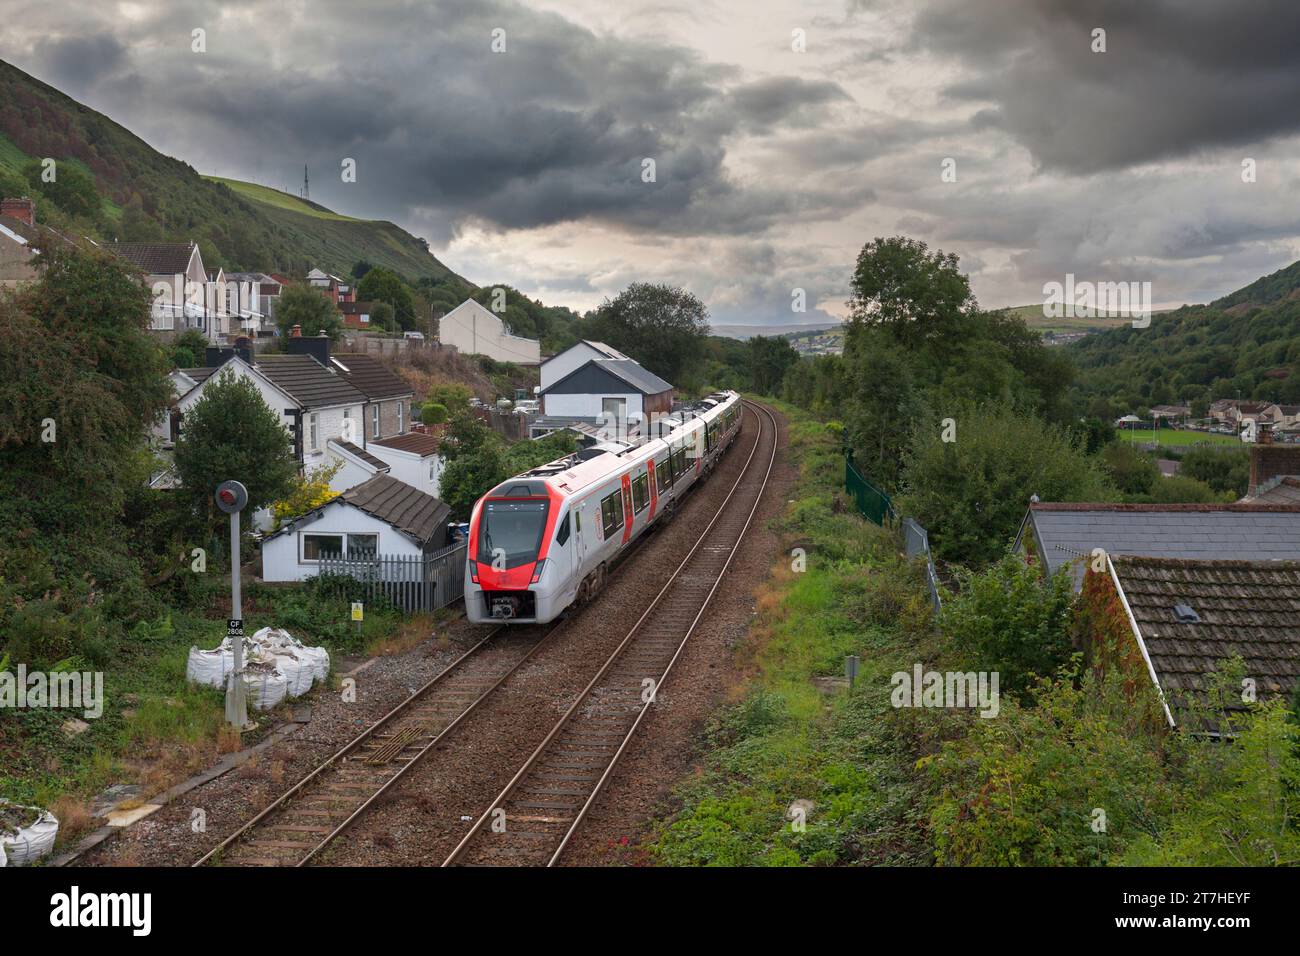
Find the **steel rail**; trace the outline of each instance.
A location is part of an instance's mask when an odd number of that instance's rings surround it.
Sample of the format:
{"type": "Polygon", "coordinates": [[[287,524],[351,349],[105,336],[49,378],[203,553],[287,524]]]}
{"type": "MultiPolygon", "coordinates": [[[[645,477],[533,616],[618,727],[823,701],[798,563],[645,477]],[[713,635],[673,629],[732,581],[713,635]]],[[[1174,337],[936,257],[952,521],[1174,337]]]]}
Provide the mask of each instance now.
{"type": "MultiPolygon", "coordinates": [[[[453,865],[493,814],[506,800],[568,724],[572,717],[594,689],[619,660],[699,550],[708,540],[709,535],[742,484],[750,475],[749,469],[763,441],[764,417],[772,424],[772,448],[767,467],[743,526],[709,592],[676,650],[663,676],[667,674],[711,602],[725,571],[742,543],[767,484],[774,463],[778,443],[775,418],[764,407],[751,402],[745,402],[758,420],[758,434],[740,473],[710,521],[671,576],[595,675],[520,768],[442,863],[444,867],[453,865]]],[[[596,787],[563,839],[560,847],[547,865],[552,865],[558,857],[623,752],[646,711],[644,706],[596,787]]],[[[655,684],[656,693],[661,685],[655,684]]]]}

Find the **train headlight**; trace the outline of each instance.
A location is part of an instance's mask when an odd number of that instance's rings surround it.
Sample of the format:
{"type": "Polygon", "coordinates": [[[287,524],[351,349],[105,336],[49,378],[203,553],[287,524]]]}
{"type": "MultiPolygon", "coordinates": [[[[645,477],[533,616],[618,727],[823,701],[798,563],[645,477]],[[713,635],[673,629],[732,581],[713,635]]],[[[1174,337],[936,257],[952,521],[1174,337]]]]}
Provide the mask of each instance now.
{"type": "Polygon", "coordinates": [[[546,560],[542,559],[537,562],[531,579],[531,584],[537,584],[542,576],[546,560]]]}
{"type": "Polygon", "coordinates": [[[470,573],[472,583],[477,584],[479,583],[477,564],[475,561],[471,560],[467,562],[470,573]]]}

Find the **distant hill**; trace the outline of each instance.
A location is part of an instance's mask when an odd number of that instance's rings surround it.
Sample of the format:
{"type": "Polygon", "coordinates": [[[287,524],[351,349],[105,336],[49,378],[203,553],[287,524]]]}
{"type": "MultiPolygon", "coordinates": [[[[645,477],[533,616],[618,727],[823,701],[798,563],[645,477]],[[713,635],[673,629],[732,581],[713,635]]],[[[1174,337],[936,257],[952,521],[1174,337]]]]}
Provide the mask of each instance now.
{"type": "Polygon", "coordinates": [[[1065,348],[1080,369],[1078,386],[1086,396],[1116,399],[1125,408],[1169,402],[1241,397],[1300,404],[1300,266],[1298,262],[1206,305],[1187,306],[1154,315],[1148,328],[1121,327],[1089,335],[1065,348]]]}
{"type": "Polygon", "coordinates": [[[995,310],[1024,320],[1028,327],[1043,332],[1092,332],[1110,328],[1117,328],[1129,323],[1130,319],[1123,316],[1077,318],[1052,318],[1045,315],[1043,303],[1032,304],[995,310]]]}
{"type": "MultiPolygon", "coordinates": [[[[79,166],[91,175],[103,202],[99,216],[62,224],[102,240],[199,240],[206,264],[233,270],[257,270],[303,273],[313,265],[345,275],[359,259],[390,268],[414,283],[421,279],[464,282],[428,251],[426,243],[390,222],[354,219],[273,189],[242,182],[204,177],[184,162],[163,155],[121,125],[0,60],[0,172],[12,176],[34,158],[49,158],[79,166]]],[[[38,218],[58,214],[46,203],[38,211],[38,218]]]]}
{"type": "Polygon", "coordinates": [[[774,325],[725,324],[712,324],[711,334],[721,337],[737,339],[746,339],[757,336],[783,336],[804,334],[839,328],[840,322],[774,325]]]}

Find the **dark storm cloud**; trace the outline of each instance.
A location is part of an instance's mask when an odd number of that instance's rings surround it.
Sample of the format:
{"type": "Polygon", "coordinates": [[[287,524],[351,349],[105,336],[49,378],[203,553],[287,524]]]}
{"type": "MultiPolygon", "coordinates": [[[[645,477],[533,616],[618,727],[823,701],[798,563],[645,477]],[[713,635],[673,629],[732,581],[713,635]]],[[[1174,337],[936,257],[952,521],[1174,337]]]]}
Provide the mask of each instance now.
{"type": "Polygon", "coordinates": [[[1300,5],[1291,0],[1013,0],[976,4],[960,0],[935,0],[916,18],[914,40],[918,46],[965,61],[976,77],[949,87],[949,96],[993,104],[975,115],[975,129],[1001,128],[1026,147],[1042,167],[1082,174],[1182,156],[1213,148],[1242,147],[1300,131],[1300,113],[1293,106],[1300,94],[1300,5]],[[1093,28],[1106,29],[1106,53],[1091,51],[1093,28]]]}
{"type": "Polygon", "coordinates": [[[43,39],[37,43],[34,53],[63,82],[78,87],[83,87],[108,75],[123,63],[126,57],[126,47],[115,37],[103,34],[95,36],[77,36],[43,39]]]}
{"type": "Polygon", "coordinates": [[[415,208],[442,212],[444,241],[461,223],[476,221],[503,228],[524,228],[585,219],[658,228],[666,233],[761,230],[797,203],[767,183],[737,183],[725,165],[731,143],[815,121],[825,109],[850,99],[837,84],[779,77],[744,83],[735,69],[710,63],[685,47],[598,35],[579,23],[512,3],[443,1],[417,5],[395,2],[312,5],[309,15],[286,15],[277,2],[233,4],[220,18],[200,6],[156,12],[144,23],[86,22],[84,36],[36,44],[31,53],[44,78],[114,114],[166,117],[167,145],[204,171],[238,171],[276,186],[298,182],[304,163],[312,168],[312,196],[323,202],[405,220],[415,208]],[[190,24],[207,29],[207,53],[190,51],[190,24]],[[357,160],[357,183],[342,184],[338,171],[344,157],[357,160]],[[505,53],[492,52],[493,30],[505,30],[505,53]],[[642,181],[645,159],[655,163],[655,182],[642,181]]]}

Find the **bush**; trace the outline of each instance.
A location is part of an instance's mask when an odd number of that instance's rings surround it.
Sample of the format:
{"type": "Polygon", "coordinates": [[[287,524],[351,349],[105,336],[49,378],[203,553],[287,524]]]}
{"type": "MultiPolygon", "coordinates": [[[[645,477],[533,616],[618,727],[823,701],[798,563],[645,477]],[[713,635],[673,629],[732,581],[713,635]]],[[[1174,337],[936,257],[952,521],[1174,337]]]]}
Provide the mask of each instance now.
{"type": "Polygon", "coordinates": [[[1051,676],[1069,660],[1073,585],[1067,569],[1060,569],[1049,581],[1042,581],[1040,569],[1015,555],[1008,555],[981,574],[958,569],[959,593],[945,601],[942,626],[964,661],[974,670],[1000,672],[1000,691],[1022,694],[1031,687],[1035,677],[1051,676]]]}
{"type": "Polygon", "coordinates": [[[928,531],[933,550],[945,560],[982,565],[997,560],[1015,534],[1033,495],[1046,502],[1108,501],[1115,496],[1095,460],[1073,446],[1065,432],[1034,417],[1000,405],[966,405],[954,414],[955,436],[946,442],[941,421],[917,427],[904,464],[903,484],[905,491],[895,503],[900,513],[913,515],[928,531]]]}

